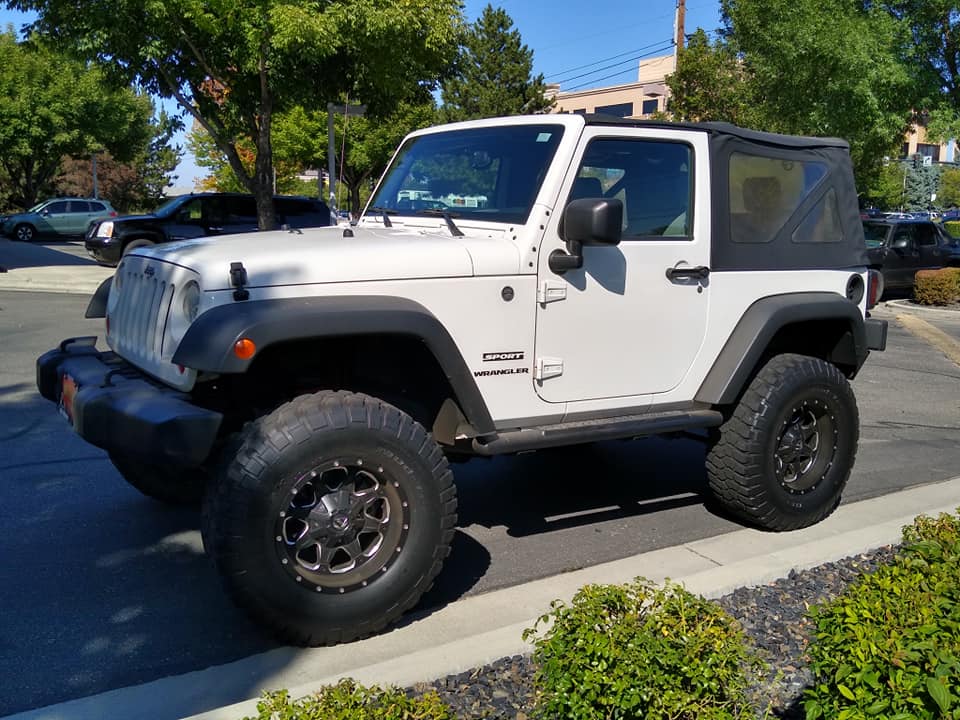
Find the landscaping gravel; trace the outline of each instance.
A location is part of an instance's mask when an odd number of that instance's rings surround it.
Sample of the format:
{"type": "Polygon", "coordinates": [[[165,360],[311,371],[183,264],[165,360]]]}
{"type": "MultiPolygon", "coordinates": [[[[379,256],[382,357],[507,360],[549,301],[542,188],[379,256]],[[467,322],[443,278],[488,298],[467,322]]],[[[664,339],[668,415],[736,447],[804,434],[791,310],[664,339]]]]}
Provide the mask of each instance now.
{"type": "MultiPolygon", "coordinates": [[[[739,589],[715,601],[739,620],[748,636],[756,643],[761,655],[771,667],[771,673],[751,692],[757,703],[758,715],[769,709],[775,716],[792,720],[805,717],[800,702],[804,689],[813,679],[805,661],[805,651],[813,627],[805,615],[811,606],[835,598],[856,578],[892,560],[896,548],[890,546],[799,572],[794,571],[787,577],[763,586],[739,589]]],[[[460,720],[487,718],[525,720],[532,715],[534,666],[528,656],[515,656],[459,674],[415,686],[412,691],[417,694],[434,689],[460,720]]]]}

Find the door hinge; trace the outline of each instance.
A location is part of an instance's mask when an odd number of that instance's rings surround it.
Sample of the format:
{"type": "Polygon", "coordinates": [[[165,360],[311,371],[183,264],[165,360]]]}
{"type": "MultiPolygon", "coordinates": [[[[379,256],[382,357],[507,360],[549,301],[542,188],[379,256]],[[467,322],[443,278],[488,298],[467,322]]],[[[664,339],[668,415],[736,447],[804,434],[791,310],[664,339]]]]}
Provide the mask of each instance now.
{"type": "Polygon", "coordinates": [[[539,357],[536,361],[534,369],[534,378],[537,380],[542,380],[562,375],[563,371],[563,360],[559,358],[545,357],[539,357]]]}
{"type": "Polygon", "coordinates": [[[544,280],[538,289],[537,294],[537,302],[541,304],[545,304],[566,299],[567,288],[566,283],[544,280]]]}

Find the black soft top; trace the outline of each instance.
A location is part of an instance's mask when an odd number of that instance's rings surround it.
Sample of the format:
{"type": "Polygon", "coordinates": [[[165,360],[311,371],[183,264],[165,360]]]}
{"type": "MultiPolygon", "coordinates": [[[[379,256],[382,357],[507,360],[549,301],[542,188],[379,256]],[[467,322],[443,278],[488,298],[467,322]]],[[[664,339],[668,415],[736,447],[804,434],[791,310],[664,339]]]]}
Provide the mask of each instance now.
{"type": "Polygon", "coordinates": [[[810,148],[835,147],[849,150],[849,143],[841,138],[825,137],[814,137],[787,135],[748,129],[726,122],[680,122],[646,119],[628,119],[602,114],[588,114],[584,116],[587,125],[601,125],[635,127],[668,128],[681,128],[715,134],[730,135],[754,143],[783,147],[810,148]]]}
{"type": "Polygon", "coordinates": [[[587,126],[687,129],[708,134],[711,184],[711,270],[722,271],[792,270],[815,269],[855,269],[867,265],[866,249],[848,142],[841,139],[793,136],[745,129],[723,122],[680,123],[652,120],[635,120],[595,114],[584,116],[587,126]]]}

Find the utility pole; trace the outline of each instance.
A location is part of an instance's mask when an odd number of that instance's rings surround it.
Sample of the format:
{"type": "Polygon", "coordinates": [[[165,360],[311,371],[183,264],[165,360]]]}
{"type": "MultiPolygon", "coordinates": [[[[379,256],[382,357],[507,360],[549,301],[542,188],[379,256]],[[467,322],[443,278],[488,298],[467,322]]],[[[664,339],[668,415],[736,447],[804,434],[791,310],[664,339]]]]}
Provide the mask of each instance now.
{"type": "Polygon", "coordinates": [[[685,34],[685,0],[677,0],[675,23],[675,54],[684,48],[685,34]]]}

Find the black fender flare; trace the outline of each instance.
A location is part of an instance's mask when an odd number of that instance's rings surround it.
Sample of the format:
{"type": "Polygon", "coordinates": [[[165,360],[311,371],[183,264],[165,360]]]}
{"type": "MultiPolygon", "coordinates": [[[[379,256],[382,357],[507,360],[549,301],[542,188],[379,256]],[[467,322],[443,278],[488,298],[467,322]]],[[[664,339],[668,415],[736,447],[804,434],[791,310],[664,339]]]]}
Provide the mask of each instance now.
{"type": "Polygon", "coordinates": [[[173,362],[200,371],[219,373],[244,373],[253,361],[237,358],[232,349],[241,337],[254,341],[258,354],[271,345],[286,341],[377,334],[401,335],[419,338],[433,354],[448,380],[465,417],[479,434],[491,434],[495,429],[488,408],[458,347],[441,322],[425,307],[408,299],[385,296],[328,296],[312,298],[290,298],[239,302],[218,306],[201,314],[184,335],[173,357],[173,362]]]}
{"type": "Polygon", "coordinates": [[[753,372],[774,336],[783,328],[794,323],[818,320],[840,320],[849,323],[849,333],[833,351],[833,358],[859,369],[869,353],[864,319],[858,306],[840,294],[829,292],[803,292],[769,296],[758,300],[749,307],[734,329],[697,392],[696,401],[715,405],[733,403],[749,381],[753,372]]]}
{"type": "Polygon", "coordinates": [[[91,297],[85,312],[85,318],[91,319],[96,318],[106,318],[107,303],[112,283],[113,275],[101,282],[91,297]]]}

